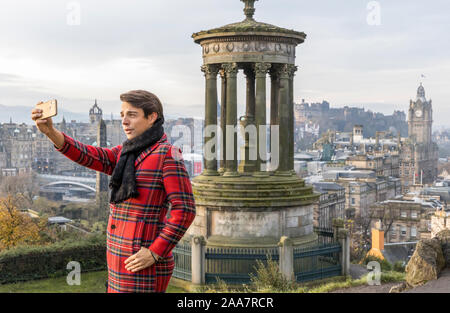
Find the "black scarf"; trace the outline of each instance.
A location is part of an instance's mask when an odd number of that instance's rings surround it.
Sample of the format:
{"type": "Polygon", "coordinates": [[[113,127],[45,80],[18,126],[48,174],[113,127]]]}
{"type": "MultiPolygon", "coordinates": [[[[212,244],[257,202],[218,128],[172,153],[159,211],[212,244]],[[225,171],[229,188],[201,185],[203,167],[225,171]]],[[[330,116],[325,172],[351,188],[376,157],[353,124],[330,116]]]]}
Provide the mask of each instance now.
{"type": "Polygon", "coordinates": [[[122,149],[119,160],[117,163],[112,175],[109,186],[111,190],[110,203],[120,203],[130,198],[134,198],[139,196],[136,185],[135,168],[135,161],[139,154],[157,142],[164,135],[164,129],[162,126],[164,122],[164,118],[158,118],[151,127],[142,134],[123,143],[122,149]]]}

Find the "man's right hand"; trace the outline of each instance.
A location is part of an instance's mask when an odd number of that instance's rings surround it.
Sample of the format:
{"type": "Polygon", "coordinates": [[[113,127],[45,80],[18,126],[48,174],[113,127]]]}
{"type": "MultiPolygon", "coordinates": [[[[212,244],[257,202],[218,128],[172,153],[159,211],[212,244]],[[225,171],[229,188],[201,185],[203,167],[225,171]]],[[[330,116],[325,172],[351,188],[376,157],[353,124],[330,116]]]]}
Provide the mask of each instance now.
{"type": "MultiPolygon", "coordinates": [[[[38,119],[42,116],[42,110],[37,108],[34,108],[31,113],[31,117],[33,121],[34,120],[36,125],[39,130],[40,131],[44,134],[54,143],[57,148],[61,148],[63,145],[65,140],[63,134],[57,130],[53,127],[53,123],[51,118],[42,119],[38,119]]],[[[44,102],[40,102],[38,104],[42,103],[44,102]]]]}
{"type": "MultiPolygon", "coordinates": [[[[42,116],[42,109],[34,108],[31,113],[32,113],[31,117],[33,121],[34,120],[37,127],[41,132],[47,135],[53,130],[53,123],[51,118],[42,119],[38,119],[42,116]]],[[[37,104],[39,104],[43,103],[42,101],[37,104]]]]}

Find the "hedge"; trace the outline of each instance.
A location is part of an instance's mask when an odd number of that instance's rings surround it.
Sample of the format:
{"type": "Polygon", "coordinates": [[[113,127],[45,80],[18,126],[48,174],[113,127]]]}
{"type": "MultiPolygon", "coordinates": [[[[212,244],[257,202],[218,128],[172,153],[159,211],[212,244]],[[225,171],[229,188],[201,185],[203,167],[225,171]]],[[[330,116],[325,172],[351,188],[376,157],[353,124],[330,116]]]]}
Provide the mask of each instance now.
{"type": "Polygon", "coordinates": [[[72,269],[67,270],[67,264],[71,261],[76,261],[80,263],[80,268],[81,272],[104,270],[107,268],[106,261],[106,239],[104,235],[94,235],[79,241],[67,240],[44,246],[23,246],[6,250],[0,252],[0,284],[12,283],[17,282],[38,279],[63,276],[67,275],[72,269]]]}
{"type": "Polygon", "coordinates": [[[362,263],[365,265],[366,265],[371,261],[375,261],[379,263],[381,268],[381,271],[385,272],[392,271],[392,265],[385,259],[381,259],[375,256],[371,255],[367,255],[364,259],[362,263]]]}

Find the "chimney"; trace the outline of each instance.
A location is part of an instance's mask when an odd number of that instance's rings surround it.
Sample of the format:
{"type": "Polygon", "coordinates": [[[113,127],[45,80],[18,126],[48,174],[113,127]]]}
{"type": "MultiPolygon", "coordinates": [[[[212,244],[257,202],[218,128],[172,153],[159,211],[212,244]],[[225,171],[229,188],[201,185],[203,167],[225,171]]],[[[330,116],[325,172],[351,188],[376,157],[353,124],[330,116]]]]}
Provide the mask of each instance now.
{"type": "Polygon", "coordinates": [[[377,257],[381,259],[384,259],[383,253],[384,247],[384,232],[382,229],[382,225],[380,220],[379,220],[375,223],[375,227],[371,229],[372,235],[372,246],[371,250],[367,253],[367,255],[371,255],[377,257]]]}

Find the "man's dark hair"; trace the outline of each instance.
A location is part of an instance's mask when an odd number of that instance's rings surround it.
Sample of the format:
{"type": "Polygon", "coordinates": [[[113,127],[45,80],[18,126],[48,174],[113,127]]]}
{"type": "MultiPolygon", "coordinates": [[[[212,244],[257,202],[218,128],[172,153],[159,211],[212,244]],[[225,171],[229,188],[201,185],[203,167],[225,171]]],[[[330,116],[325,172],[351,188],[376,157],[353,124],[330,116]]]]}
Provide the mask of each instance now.
{"type": "Polygon", "coordinates": [[[154,112],[158,113],[158,117],[164,119],[163,112],[163,108],[161,103],[158,97],[152,93],[144,90],[134,90],[126,92],[120,95],[120,100],[129,103],[134,107],[143,109],[145,118],[148,118],[148,115],[154,112]]]}

